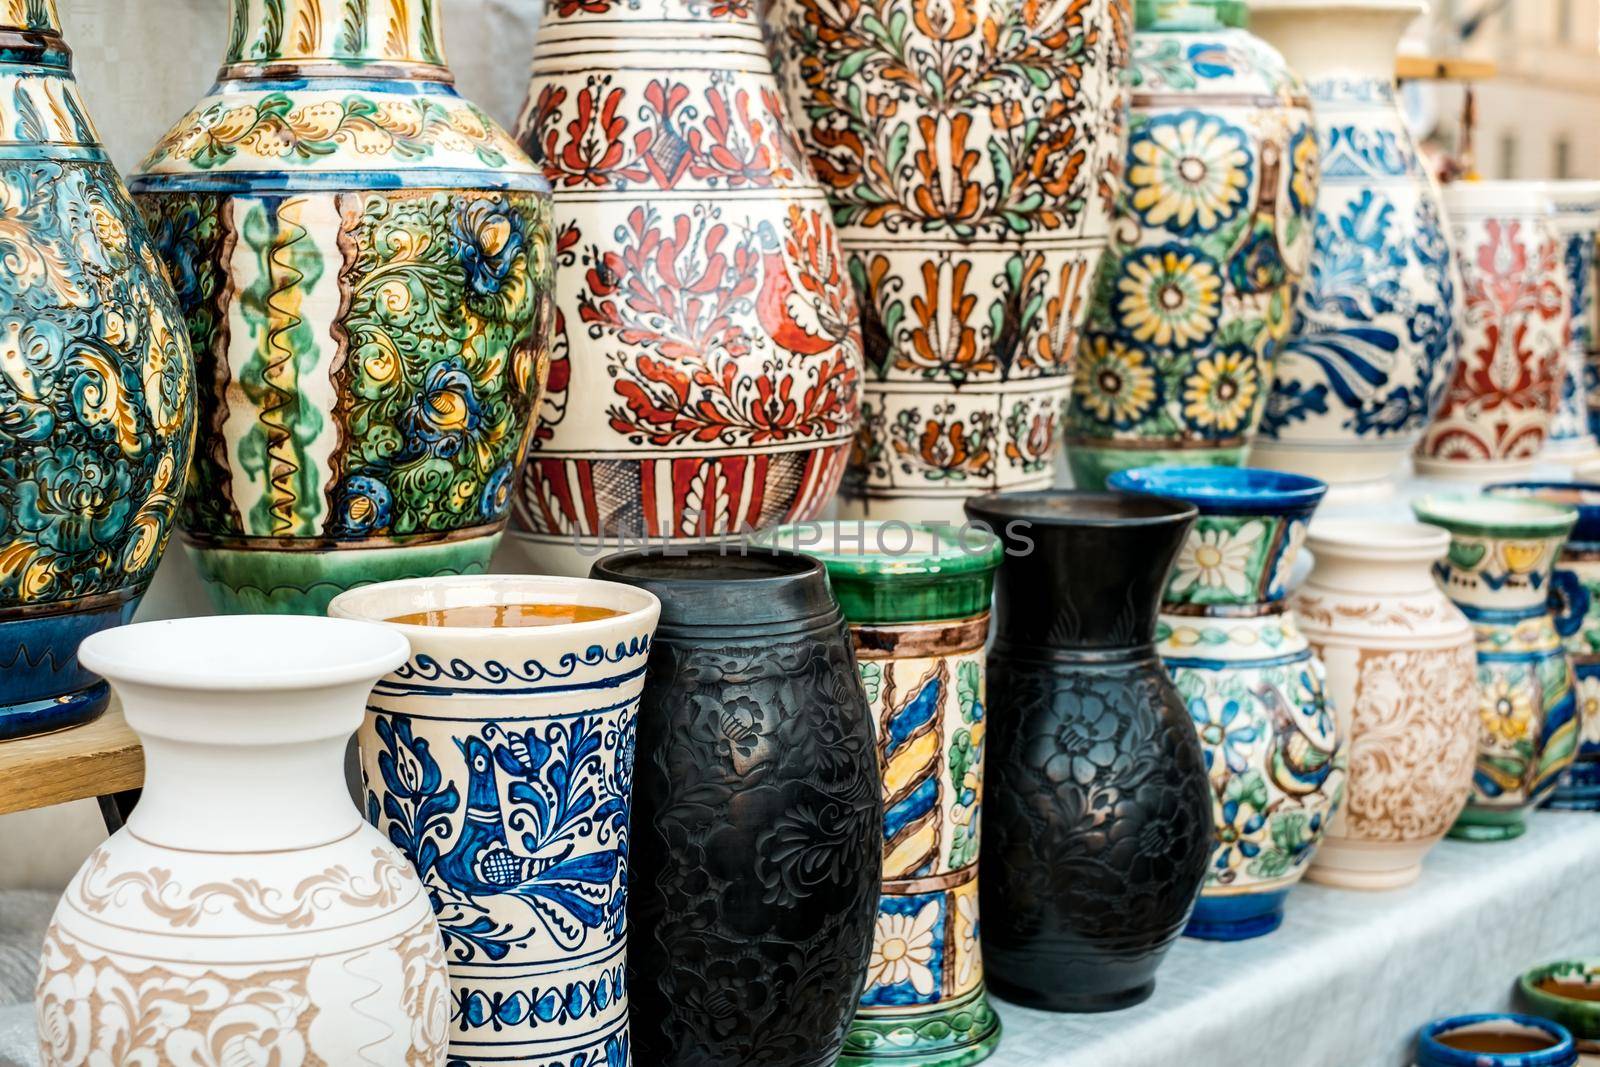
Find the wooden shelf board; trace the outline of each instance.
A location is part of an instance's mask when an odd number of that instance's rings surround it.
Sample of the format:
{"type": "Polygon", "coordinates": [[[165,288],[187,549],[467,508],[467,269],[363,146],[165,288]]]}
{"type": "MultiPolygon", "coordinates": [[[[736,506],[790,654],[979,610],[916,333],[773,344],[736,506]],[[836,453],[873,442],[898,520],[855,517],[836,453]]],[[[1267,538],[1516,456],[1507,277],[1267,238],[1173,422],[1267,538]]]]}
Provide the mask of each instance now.
{"type": "Polygon", "coordinates": [[[144,760],[141,746],[125,721],[120,704],[115,697],[103,717],[89,724],[41,736],[0,742],[0,814],[33,809],[140,788],[144,775],[144,760]]]}
{"type": "Polygon", "coordinates": [[[1478,81],[1494,78],[1497,72],[1496,64],[1492,61],[1457,57],[1438,57],[1415,55],[1400,55],[1397,60],[1396,69],[1397,77],[1402,80],[1478,81]]]}

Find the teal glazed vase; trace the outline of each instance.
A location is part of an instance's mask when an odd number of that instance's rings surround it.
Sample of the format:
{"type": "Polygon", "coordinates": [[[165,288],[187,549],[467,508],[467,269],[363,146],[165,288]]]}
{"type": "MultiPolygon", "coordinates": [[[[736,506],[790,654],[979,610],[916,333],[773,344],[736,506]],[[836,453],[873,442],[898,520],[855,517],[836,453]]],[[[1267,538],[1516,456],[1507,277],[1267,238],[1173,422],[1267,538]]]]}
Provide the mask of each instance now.
{"type": "Polygon", "coordinates": [[[1531,1013],[1562,1026],[1572,1034],[1581,1063],[1600,1062],[1600,959],[1584,958],[1562,960],[1532,968],[1519,977],[1518,991],[1524,1004],[1531,1013]]]}
{"type": "Polygon", "coordinates": [[[134,193],[174,278],[197,358],[200,433],[183,516],[183,535],[217,608],[225,612],[322,614],[332,597],[360,583],[483,572],[502,534],[548,375],[553,267],[549,185],[506,132],[456,92],[442,52],[440,0],[232,0],[226,58],[214,88],[153,149],[133,182],[134,193]]]}
{"type": "Polygon", "coordinates": [[[1167,583],[1157,635],[1157,647],[1183,699],[1201,742],[1212,793],[1214,830],[1210,867],[1185,935],[1212,940],[1240,940],[1272,933],[1282,922],[1287,893],[1304,875],[1340,801],[1346,781],[1346,751],[1326,692],[1325,669],[1299,628],[1287,602],[1288,585],[1312,515],[1327,490],[1325,483],[1307,476],[1265,470],[1151,467],[1119,472],[1109,482],[1115,490],[1179,499],[1197,506],[1200,512],[1167,583]]]}
{"type": "Polygon", "coordinates": [[[1447,556],[1435,565],[1436,580],[1473,624],[1476,634],[1480,702],[1478,755],[1469,802],[1450,832],[1451,837],[1476,841],[1500,841],[1522,835],[1527,813],[1548,797],[1576,756],[1579,740],[1579,712],[1572,666],[1548,605],[1558,555],[1579,517],[1576,509],[1559,504],[1491,497],[1429,496],[1412,504],[1419,520],[1447,529],[1453,538],[1447,556]]]}
{"type": "Polygon", "coordinates": [[[851,630],[858,666],[875,725],[884,804],[882,886],[865,986],[839,1062],[842,1067],[957,1067],[985,1060],[1000,1044],[1001,1023],[986,994],[980,940],[978,868],[987,710],[985,657],[994,575],[1004,554],[1000,540],[975,528],[844,521],[785,527],[771,534],[771,544],[821,559],[851,630]]]}
{"type": "Polygon", "coordinates": [[[1068,410],[1066,440],[1075,483],[1081,488],[1100,489],[1110,472],[1153,464],[1238,466],[1245,460],[1270,394],[1274,356],[1290,331],[1298,286],[1310,262],[1319,176],[1319,147],[1306,87],[1275,49],[1248,31],[1248,11],[1240,0],[1138,0],[1131,75],[1130,133],[1108,253],[1100,266],[1068,410]]]}
{"type": "Polygon", "coordinates": [[[173,527],[193,446],[195,419],[194,365],[183,317],[145,227],[86,114],[53,0],[0,0],[0,199],[0,505],[0,740],[91,721],[108,706],[109,687],[77,661],[78,644],[91,633],[128,622],[153,576],[173,527]]]}

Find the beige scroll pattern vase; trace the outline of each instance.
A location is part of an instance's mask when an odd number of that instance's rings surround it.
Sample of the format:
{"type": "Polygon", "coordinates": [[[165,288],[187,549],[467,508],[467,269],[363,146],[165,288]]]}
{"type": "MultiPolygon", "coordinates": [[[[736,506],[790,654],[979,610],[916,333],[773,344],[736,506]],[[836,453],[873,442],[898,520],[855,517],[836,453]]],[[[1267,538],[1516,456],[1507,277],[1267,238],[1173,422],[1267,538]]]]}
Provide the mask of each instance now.
{"type": "Polygon", "coordinates": [[[260,616],[148,623],[106,631],[83,642],[82,662],[109,679],[144,747],[147,781],[127,825],[94,851],[69,885],[46,936],[35,1002],[43,1067],[257,1067],[444,1067],[451,1010],[443,944],[424,887],[401,852],[365,822],[350,799],[340,767],[374,681],[407,657],[405,638],[380,626],[335,620],[260,616]]]}
{"type": "Polygon", "coordinates": [[[1447,833],[1469,796],[1476,750],[1478,704],[1474,633],[1467,619],[1436,586],[1430,567],[1448,551],[1450,537],[1443,530],[1418,524],[1335,519],[1313,524],[1306,541],[1317,565],[1292,605],[1305,635],[1326,666],[1328,691],[1348,744],[1349,774],[1345,796],[1307,873],[1311,880],[1346,888],[1387,890],[1408,884],[1419,876],[1422,857],[1447,833]]]}

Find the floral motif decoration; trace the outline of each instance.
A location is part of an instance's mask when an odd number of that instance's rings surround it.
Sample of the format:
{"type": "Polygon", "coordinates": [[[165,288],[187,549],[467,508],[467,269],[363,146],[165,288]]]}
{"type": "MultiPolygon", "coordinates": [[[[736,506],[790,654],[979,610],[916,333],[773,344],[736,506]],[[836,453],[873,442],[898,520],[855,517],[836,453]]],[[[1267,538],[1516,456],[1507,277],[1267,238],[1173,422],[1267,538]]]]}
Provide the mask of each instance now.
{"type": "MultiPolygon", "coordinates": [[[[1475,807],[1525,809],[1547,795],[1576,756],[1580,731],[1578,696],[1572,669],[1550,633],[1543,647],[1518,656],[1479,660],[1479,739],[1472,802],[1475,807]]],[[[1480,632],[1480,652],[1493,644],[1480,632]]]]}
{"type": "Polygon", "coordinates": [[[1196,522],[1179,553],[1164,596],[1167,604],[1220,605],[1246,605],[1266,601],[1281,601],[1286,594],[1286,584],[1306,535],[1305,517],[1265,516],[1236,516],[1203,514],[1196,522]]]}

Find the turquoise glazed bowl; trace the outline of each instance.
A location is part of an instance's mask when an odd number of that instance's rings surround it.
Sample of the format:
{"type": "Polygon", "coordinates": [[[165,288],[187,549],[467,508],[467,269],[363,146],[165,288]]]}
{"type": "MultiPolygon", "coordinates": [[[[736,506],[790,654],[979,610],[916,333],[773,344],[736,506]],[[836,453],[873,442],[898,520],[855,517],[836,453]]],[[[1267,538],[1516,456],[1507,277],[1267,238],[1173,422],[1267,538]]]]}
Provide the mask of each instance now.
{"type": "Polygon", "coordinates": [[[1417,1041],[1415,1067],[1575,1067],[1579,1062],[1573,1036],[1560,1025],[1533,1016],[1507,1013],[1486,1013],[1457,1016],[1438,1020],[1423,1027],[1417,1041]]]}

